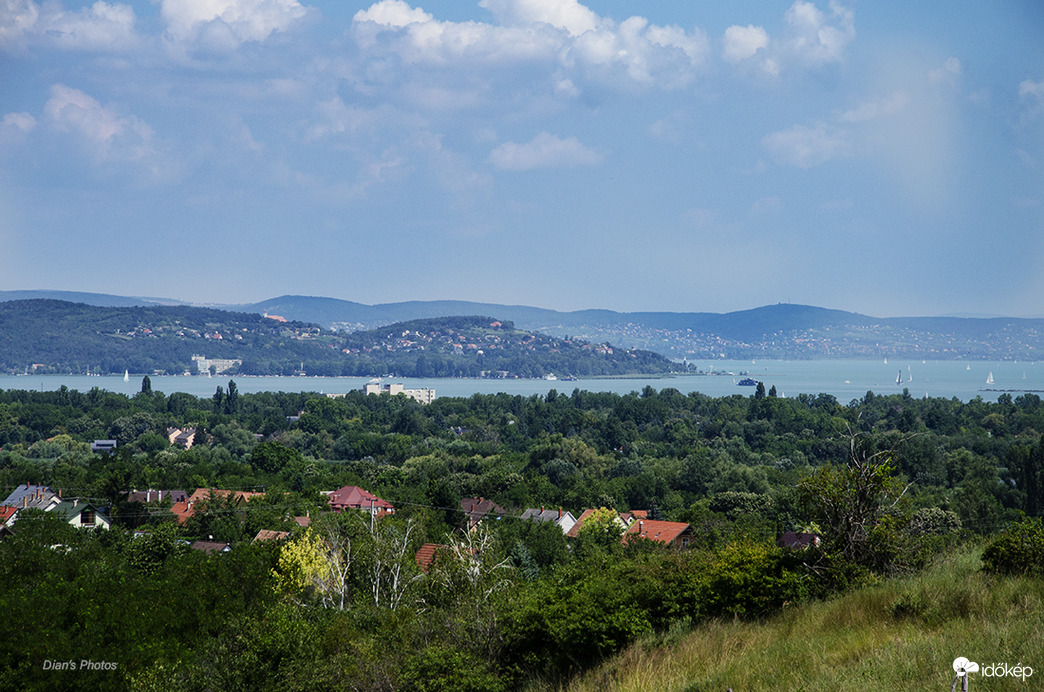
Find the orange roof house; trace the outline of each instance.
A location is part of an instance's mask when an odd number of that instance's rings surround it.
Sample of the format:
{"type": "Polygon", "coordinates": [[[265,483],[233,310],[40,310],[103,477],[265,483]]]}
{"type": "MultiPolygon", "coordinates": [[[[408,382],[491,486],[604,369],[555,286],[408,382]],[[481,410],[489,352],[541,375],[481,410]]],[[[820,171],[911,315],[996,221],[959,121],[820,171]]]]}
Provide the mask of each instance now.
{"type": "Polygon", "coordinates": [[[255,498],[264,497],[265,493],[261,492],[236,491],[220,489],[196,489],[187,500],[175,503],[171,508],[171,512],[175,515],[179,524],[185,524],[194,513],[198,503],[208,501],[213,498],[221,497],[229,499],[234,505],[238,506],[255,498]]]}
{"type": "Polygon", "coordinates": [[[690,525],[686,523],[641,519],[630,526],[623,536],[624,543],[634,540],[645,539],[667,544],[677,548],[688,547],[692,533],[690,525]]]}

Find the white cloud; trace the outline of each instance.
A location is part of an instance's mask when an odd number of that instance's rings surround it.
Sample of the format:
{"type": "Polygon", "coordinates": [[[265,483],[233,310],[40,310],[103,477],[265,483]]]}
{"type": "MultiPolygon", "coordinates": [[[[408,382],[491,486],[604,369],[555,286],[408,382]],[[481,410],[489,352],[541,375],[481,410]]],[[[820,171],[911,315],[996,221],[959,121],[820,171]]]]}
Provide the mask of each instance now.
{"type": "Polygon", "coordinates": [[[852,123],[867,122],[899,113],[906,107],[910,100],[908,94],[902,91],[897,91],[879,100],[867,101],[853,109],[845,112],[840,116],[840,121],[852,123]]]}
{"type": "Polygon", "coordinates": [[[498,20],[505,24],[528,25],[536,23],[544,23],[560,29],[564,29],[574,37],[595,29],[603,24],[603,20],[595,13],[575,0],[481,0],[480,6],[490,10],[498,20]]]}
{"type": "Polygon", "coordinates": [[[1018,91],[1020,98],[1026,98],[1040,100],[1044,100],[1044,79],[1037,83],[1030,80],[1025,80],[1020,83],[1018,91]]]}
{"type": "Polygon", "coordinates": [[[529,142],[524,144],[507,142],[497,147],[491,152],[489,160],[497,168],[502,170],[523,171],[541,168],[591,166],[600,164],[603,158],[599,153],[585,146],[573,137],[563,139],[546,132],[542,132],[529,142]]]}
{"type": "Polygon", "coordinates": [[[738,62],[752,57],[760,50],[769,45],[769,37],[764,28],[751,25],[745,27],[735,25],[727,28],[724,35],[723,59],[730,62],[738,62]]]}
{"type": "Polygon", "coordinates": [[[850,148],[843,132],[821,125],[810,127],[796,125],[788,129],[772,133],[764,137],[762,144],[779,162],[803,168],[809,168],[847,154],[850,148]]]}
{"type": "Polygon", "coordinates": [[[135,116],[121,116],[113,108],[103,106],[95,99],[82,91],[60,84],[55,84],[51,89],[51,95],[44,107],[44,112],[50,122],[57,130],[74,134],[91,149],[104,158],[122,160],[141,160],[153,152],[153,130],[135,116]]]}
{"type": "Polygon", "coordinates": [[[0,48],[23,47],[28,44],[41,44],[69,50],[117,51],[136,44],[134,11],[129,5],[110,3],[100,0],[76,12],[67,11],[59,3],[47,2],[41,6],[31,0],[0,0],[0,48]]]}
{"type": "Polygon", "coordinates": [[[787,10],[784,17],[788,27],[789,34],[788,47],[798,56],[809,63],[818,64],[838,61],[842,59],[845,47],[855,38],[854,13],[833,0],[830,3],[830,13],[829,17],[812,4],[803,0],[798,0],[787,10]]]}
{"type": "Polygon", "coordinates": [[[30,114],[23,111],[18,113],[7,113],[0,121],[0,126],[7,128],[12,128],[24,133],[31,132],[36,126],[36,119],[30,114]]]}
{"type": "Polygon", "coordinates": [[[232,48],[249,41],[263,41],[276,32],[285,31],[306,15],[307,11],[297,0],[161,0],[161,14],[167,25],[167,32],[175,41],[184,42],[202,41],[214,47],[222,45],[232,48]]]}
{"type": "Polygon", "coordinates": [[[929,71],[929,81],[934,83],[945,82],[952,82],[958,78],[962,73],[962,66],[960,60],[955,57],[950,57],[945,62],[943,67],[929,71]]]}
{"type": "Polygon", "coordinates": [[[701,32],[651,24],[644,17],[631,17],[619,23],[600,17],[574,0],[485,0],[482,4],[502,23],[438,21],[431,15],[400,0],[382,0],[355,14],[352,30],[359,45],[370,52],[373,59],[393,54],[408,64],[441,65],[463,61],[469,69],[524,63],[558,65],[552,80],[559,93],[577,95],[583,75],[619,85],[630,83],[654,84],[664,88],[677,88],[690,82],[707,53],[707,40],[701,32]]]}

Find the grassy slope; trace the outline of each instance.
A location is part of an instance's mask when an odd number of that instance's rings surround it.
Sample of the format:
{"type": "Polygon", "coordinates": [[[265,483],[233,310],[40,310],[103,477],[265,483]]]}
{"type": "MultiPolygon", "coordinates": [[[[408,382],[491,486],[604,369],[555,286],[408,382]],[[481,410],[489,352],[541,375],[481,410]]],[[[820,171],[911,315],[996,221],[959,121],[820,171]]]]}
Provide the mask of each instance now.
{"type": "Polygon", "coordinates": [[[706,623],[684,633],[673,633],[635,646],[570,685],[570,692],[617,690],[631,692],[785,690],[823,691],[832,690],[950,690],[953,679],[952,662],[958,655],[983,664],[1000,663],[1030,665],[1036,672],[1024,681],[1016,678],[971,676],[969,690],[1044,690],[1044,579],[993,578],[980,572],[979,551],[966,551],[942,561],[921,575],[887,581],[826,601],[798,606],[760,623],[721,621],[706,623]]]}

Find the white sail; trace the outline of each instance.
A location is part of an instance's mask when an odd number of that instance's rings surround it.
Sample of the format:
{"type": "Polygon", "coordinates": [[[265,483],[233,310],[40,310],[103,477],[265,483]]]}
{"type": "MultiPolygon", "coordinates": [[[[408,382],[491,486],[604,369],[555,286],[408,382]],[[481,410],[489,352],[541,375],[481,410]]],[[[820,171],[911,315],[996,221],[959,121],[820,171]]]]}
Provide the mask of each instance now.
{"type": "Polygon", "coordinates": [[[129,380],[129,371],[127,370],[126,369],[124,375],[123,380],[126,382],[130,381],[129,380]]]}
{"type": "Polygon", "coordinates": [[[990,371],[988,375],[986,380],[986,384],[994,384],[994,377],[992,371],[990,371]]]}

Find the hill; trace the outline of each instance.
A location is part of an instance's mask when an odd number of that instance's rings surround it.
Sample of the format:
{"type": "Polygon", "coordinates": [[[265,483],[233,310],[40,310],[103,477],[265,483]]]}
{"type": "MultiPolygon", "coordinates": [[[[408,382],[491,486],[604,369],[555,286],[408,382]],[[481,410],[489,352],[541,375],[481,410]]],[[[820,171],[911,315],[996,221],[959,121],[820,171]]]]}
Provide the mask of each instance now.
{"type": "Polygon", "coordinates": [[[1033,664],[1044,659],[1044,640],[1038,635],[1044,626],[1044,582],[1040,578],[991,576],[981,573],[978,555],[972,550],[940,562],[931,570],[913,577],[891,579],[826,601],[805,603],[763,621],[711,621],[687,632],[681,631],[635,645],[569,685],[569,692],[640,690],[684,691],[695,690],[806,690],[810,692],[848,690],[949,690],[954,678],[952,661],[960,655],[980,664],[979,674],[971,674],[970,689],[1037,689],[1042,670],[1033,664]],[[1033,668],[1029,677],[983,677],[984,667],[996,663],[1033,668]]]}
{"type": "Polygon", "coordinates": [[[652,374],[676,370],[679,366],[656,354],[554,337],[516,329],[513,324],[486,317],[458,317],[411,321],[364,332],[332,332],[313,324],[250,313],[184,306],[101,307],[55,300],[34,299],[0,302],[0,370],[9,372],[138,373],[194,373],[200,368],[199,356],[206,359],[201,366],[223,372],[257,375],[290,374],[300,371],[318,375],[371,376],[387,373],[424,377],[542,377],[549,374],[596,375],[652,374]]]}
{"type": "MultiPolygon", "coordinates": [[[[754,358],[804,359],[823,358],[992,359],[1044,360],[1044,319],[960,317],[910,317],[882,318],[806,305],[780,304],[726,313],[692,312],[621,312],[594,309],[565,312],[527,306],[458,301],[415,301],[370,305],[333,298],[287,295],[255,303],[206,306],[239,312],[276,315],[342,332],[363,331],[409,320],[454,316],[493,316],[511,321],[520,329],[656,352],[675,359],[754,358]]],[[[54,298],[103,306],[175,304],[173,300],[40,291],[0,292],[0,300],[31,297],[54,298]]]]}

